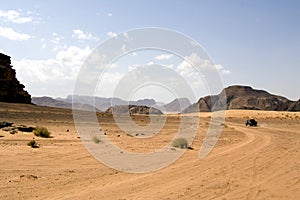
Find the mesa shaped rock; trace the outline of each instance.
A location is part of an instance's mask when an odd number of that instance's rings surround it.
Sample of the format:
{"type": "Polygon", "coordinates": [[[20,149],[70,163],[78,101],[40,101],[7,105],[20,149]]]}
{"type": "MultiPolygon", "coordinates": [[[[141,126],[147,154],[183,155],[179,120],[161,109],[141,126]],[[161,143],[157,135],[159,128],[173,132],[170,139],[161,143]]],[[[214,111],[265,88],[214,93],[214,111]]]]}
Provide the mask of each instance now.
{"type": "Polygon", "coordinates": [[[109,108],[105,111],[106,113],[115,114],[125,114],[129,113],[130,115],[135,114],[149,115],[150,114],[155,115],[159,115],[163,114],[161,111],[155,108],[146,106],[128,105],[117,105],[109,108]]]}
{"type": "Polygon", "coordinates": [[[25,86],[18,81],[16,77],[16,71],[12,68],[10,56],[0,53],[0,102],[19,103],[23,103],[30,104],[31,102],[31,96],[24,89],[25,86]]]}
{"type": "Polygon", "coordinates": [[[245,110],[257,110],[280,111],[300,111],[300,101],[292,101],[284,97],[268,93],[267,91],[254,89],[249,86],[244,86],[236,85],[234,86],[230,86],[224,89],[220,94],[208,96],[201,98],[197,102],[193,104],[183,111],[183,113],[207,112],[222,110],[244,109],[245,110]]]}

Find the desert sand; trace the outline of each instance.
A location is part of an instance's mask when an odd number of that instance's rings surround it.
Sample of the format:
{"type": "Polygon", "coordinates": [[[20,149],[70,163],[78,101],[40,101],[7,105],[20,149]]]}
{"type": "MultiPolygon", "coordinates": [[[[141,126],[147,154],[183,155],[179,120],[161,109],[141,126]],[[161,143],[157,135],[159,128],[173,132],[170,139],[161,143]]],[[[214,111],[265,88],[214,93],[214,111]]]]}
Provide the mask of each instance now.
{"type": "MultiPolygon", "coordinates": [[[[39,126],[45,126],[52,134],[53,138],[39,138],[30,133],[19,132],[13,135],[1,129],[0,134],[0,199],[162,199],[282,199],[300,199],[300,113],[284,112],[232,110],[226,111],[226,121],[220,138],[216,146],[204,160],[199,158],[199,151],[208,127],[211,113],[190,114],[186,116],[200,115],[201,119],[196,137],[191,146],[193,150],[187,150],[180,159],[169,166],[155,172],[135,174],[118,171],[110,168],[101,163],[88,153],[83,145],[75,128],[71,110],[18,104],[0,103],[0,121],[11,121],[16,125],[39,126]],[[259,122],[258,127],[245,127],[244,121],[250,117],[254,118],[259,122]],[[30,148],[26,143],[34,138],[41,148],[30,148]]],[[[175,135],[181,115],[168,115],[163,132],[150,139],[138,139],[127,135],[120,130],[109,115],[99,114],[100,124],[106,130],[108,138],[118,146],[136,152],[147,152],[165,145],[175,135]]],[[[137,124],[146,125],[149,118],[145,116],[133,116],[137,124]]]]}

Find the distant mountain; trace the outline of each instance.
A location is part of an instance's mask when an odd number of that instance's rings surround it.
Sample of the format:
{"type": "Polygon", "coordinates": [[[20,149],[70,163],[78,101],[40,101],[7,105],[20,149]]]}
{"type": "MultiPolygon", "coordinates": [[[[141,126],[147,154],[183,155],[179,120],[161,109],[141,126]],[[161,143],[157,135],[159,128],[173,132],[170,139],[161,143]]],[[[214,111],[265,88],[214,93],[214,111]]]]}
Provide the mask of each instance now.
{"type": "Polygon", "coordinates": [[[135,101],[131,101],[130,104],[137,105],[153,106],[155,106],[157,104],[155,100],[153,99],[143,99],[141,100],[135,101]]]}
{"type": "Polygon", "coordinates": [[[283,97],[271,94],[265,91],[261,90],[257,90],[252,88],[248,86],[231,86],[224,89],[219,95],[207,96],[199,99],[197,103],[193,104],[183,111],[183,113],[202,112],[207,112],[219,110],[230,109],[262,110],[283,111],[300,111],[299,105],[299,101],[295,102],[283,97]]]}
{"type": "Polygon", "coordinates": [[[72,104],[57,100],[53,99],[54,98],[43,96],[45,97],[32,97],[32,103],[37,105],[44,106],[52,107],[67,108],[72,108],[72,104]]]}
{"type": "Polygon", "coordinates": [[[180,112],[184,113],[203,112],[208,112],[220,110],[231,109],[265,110],[282,111],[300,111],[300,99],[297,101],[293,101],[281,96],[271,94],[263,90],[254,89],[248,86],[240,86],[238,85],[225,88],[220,94],[200,98],[197,103],[191,104],[187,98],[182,98],[176,99],[165,105],[152,99],[144,99],[136,101],[126,101],[119,98],[108,98],[84,96],[69,96],[66,98],[59,98],[55,99],[48,97],[32,97],[32,103],[44,106],[64,108],[72,108],[72,102],[73,100],[78,110],[95,110],[94,105],[95,105],[97,111],[106,111],[111,112],[108,110],[114,108],[118,110],[117,112],[120,113],[127,111],[129,106],[133,113],[148,113],[147,109],[150,108],[169,113],[180,112]]]}
{"type": "Polygon", "coordinates": [[[185,98],[177,98],[179,99],[175,99],[169,103],[163,106],[165,111],[168,112],[175,112],[179,113],[181,112],[191,105],[191,101],[190,103],[189,99],[185,98]]]}
{"type": "Polygon", "coordinates": [[[63,101],[65,102],[72,103],[73,100],[74,102],[75,103],[88,104],[93,106],[94,104],[97,109],[105,111],[106,110],[110,107],[112,106],[119,105],[141,105],[153,107],[159,107],[154,99],[144,99],[136,101],[126,101],[119,98],[112,97],[112,98],[97,97],[85,96],[69,95],[67,98],[57,98],[57,100],[63,101]]]}
{"type": "MultiPolygon", "coordinates": [[[[54,99],[50,97],[32,97],[32,103],[41,106],[46,106],[50,107],[63,108],[72,109],[72,103],[65,102],[60,100],[54,99]]],[[[76,105],[75,105],[77,109],[82,110],[90,111],[94,111],[96,109],[92,106],[87,104],[76,103],[76,105]]],[[[97,108],[96,111],[99,111],[97,108]]]]}
{"type": "Polygon", "coordinates": [[[117,105],[109,108],[105,111],[106,113],[123,114],[129,113],[132,114],[146,114],[144,115],[153,114],[164,114],[161,111],[155,108],[146,106],[136,105],[117,105]]]}

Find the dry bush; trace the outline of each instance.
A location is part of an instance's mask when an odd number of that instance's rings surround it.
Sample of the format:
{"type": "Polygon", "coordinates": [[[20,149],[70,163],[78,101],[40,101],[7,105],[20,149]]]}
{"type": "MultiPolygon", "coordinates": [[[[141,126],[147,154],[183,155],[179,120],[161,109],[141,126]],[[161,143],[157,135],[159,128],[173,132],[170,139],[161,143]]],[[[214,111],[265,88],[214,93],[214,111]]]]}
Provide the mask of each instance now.
{"type": "Polygon", "coordinates": [[[177,148],[186,149],[188,148],[188,141],[184,138],[179,138],[175,139],[172,143],[172,146],[177,148]]]}
{"type": "Polygon", "coordinates": [[[50,137],[51,133],[46,129],[48,128],[42,127],[38,127],[40,126],[36,127],[34,131],[34,135],[39,136],[37,137],[50,138],[51,136],[50,137]]]}
{"type": "Polygon", "coordinates": [[[33,148],[39,148],[39,147],[35,140],[32,140],[28,142],[27,145],[32,147],[33,148]]]}
{"type": "Polygon", "coordinates": [[[100,139],[96,136],[94,136],[93,135],[92,140],[95,144],[99,144],[100,143],[100,139]]]}
{"type": "Polygon", "coordinates": [[[222,127],[227,128],[229,126],[227,124],[223,123],[221,123],[220,126],[224,126],[222,127]]]}

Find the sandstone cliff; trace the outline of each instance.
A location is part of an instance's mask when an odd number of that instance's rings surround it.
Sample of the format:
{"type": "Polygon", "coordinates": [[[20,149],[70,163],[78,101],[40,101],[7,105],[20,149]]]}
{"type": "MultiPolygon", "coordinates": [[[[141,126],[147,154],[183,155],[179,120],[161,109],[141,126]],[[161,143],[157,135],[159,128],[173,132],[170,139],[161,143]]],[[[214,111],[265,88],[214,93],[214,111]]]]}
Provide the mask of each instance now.
{"type": "Polygon", "coordinates": [[[300,111],[300,102],[298,101],[295,102],[281,96],[274,95],[262,90],[257,90],[252,88],[248,86],[231,86],[224,89],[219,95],[207,96],[203,98],[200,98],[198,102],[192,105],[183,111],[183,113],[202,112],[207,112],[220,110],[231,109],[262,110],[279,111],[300,111]]]}
{"type": "Polygon", "coordinates": [[[0,53],[0,101],[3,102],[20,103],[24,103],[28,104],[31,103],[31,96],[24,89],[24,85],[20,84],[16,77],[16,73],[14,69],[12,67],[10,57],[4,54],[0,53]]]}

